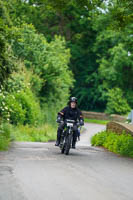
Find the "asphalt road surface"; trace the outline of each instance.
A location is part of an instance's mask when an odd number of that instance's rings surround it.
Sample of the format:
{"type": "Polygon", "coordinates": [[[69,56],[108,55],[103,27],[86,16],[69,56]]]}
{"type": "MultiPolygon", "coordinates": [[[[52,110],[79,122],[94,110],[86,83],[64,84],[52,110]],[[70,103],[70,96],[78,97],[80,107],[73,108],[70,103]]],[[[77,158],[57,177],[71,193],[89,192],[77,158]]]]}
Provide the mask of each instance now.
{"type": "Polygon", "coordinates": [[[54,143],[13,143],[12,146],[8,152],[0,152],[0,200],[90,200],[133,200],[133,159],[126,158],[118,156],[103,149],[91,147],[90,140],[91,135],[106,128],[102,125],[90,124],[85,125],[86,130],[81,137],[81,141],[78,142],[76,150],[71,149],[68,156],[61,154],[59,148],[54,146],[54,143]]]}

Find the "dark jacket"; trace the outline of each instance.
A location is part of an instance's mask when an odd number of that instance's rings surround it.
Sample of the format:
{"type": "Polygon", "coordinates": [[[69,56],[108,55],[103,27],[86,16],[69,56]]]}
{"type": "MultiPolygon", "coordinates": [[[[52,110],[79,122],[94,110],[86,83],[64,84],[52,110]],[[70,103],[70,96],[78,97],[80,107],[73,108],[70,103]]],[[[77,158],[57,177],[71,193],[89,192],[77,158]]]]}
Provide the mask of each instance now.
{"type": "Polygon", "coordinates": [[[76,120],[81,120],[82,119],[83,120],[82,112],[76,107],[77,108],[72,108],[69,106],[68,106],[64,108],[58,113],[58,117],[59,116],[63,118],[63,120],[68,119],[78,121],[76,120]]]}

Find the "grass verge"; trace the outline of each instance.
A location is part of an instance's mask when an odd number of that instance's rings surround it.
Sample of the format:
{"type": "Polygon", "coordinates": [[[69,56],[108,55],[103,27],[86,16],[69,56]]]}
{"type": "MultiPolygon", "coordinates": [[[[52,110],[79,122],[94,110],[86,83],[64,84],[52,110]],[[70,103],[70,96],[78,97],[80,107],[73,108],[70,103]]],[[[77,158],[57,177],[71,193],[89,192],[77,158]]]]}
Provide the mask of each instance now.
{"type": "Polygon", "coordinates": [[[88,123],[93,123],[105,125],[110,121],[107,120],[101,120],[93,119],[89,119],[85,118],[84,121],[88,123]]]}
{"type": "Polygon", "coordinates": [[[20,125],[16,127],[14,127],[13,140],[18,141],[24,141],[41,142],[45,142],[52,141],[56,139],[56,127],[53,126],[48,124],[44,124],[44,125],[37,127],[35,127],[27,125],[26,126],[20,125]]]}
{"type": "Polygon", "coordinates": [[[11,137],[11,125],[7,123],[1,123],[0,126],[0,151],[3,151],[8,149],[11,139],[10,135],[11,137]]]}
{"type": "Polygon", "coordinates": [[[8,148],[10,144],[11,141],[23,141],[40,142],[46,142],[56,140],[56,135],[57,127],[53,126],[49,124],[45,124],[41,126],[37,127],[35,127],[27,125],[26,126],[22,125],[14,126],[10,124],[6,123],[1,123],[0,128],[0,151],[8,150],[8,148]]]}
{"type": "Polygon", "coordinates": [[[133,158],[133,137],[130,135],[123,133],[120,135],[117,134],[112,132],[103,131],[95,135],[91,138],[91,144],[94,146],[102,146],[106,148],[110,151],[121,155],[124,156],[128,156],[133,158]]]}

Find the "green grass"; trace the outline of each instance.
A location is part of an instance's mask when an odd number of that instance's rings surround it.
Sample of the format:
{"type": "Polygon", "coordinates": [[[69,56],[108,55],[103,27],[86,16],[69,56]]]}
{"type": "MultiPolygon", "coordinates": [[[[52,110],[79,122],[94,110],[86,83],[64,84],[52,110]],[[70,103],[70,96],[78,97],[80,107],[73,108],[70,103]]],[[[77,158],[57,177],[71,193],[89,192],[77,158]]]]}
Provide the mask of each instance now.
{"type": "Polygon", "coordinates": [[[89,119],[85,118],[84,121],[88,123],[93,123],[105,125],[110,121],[107,120],[101,120],[93,119],[89,119]]]}
{"type": "Polygon", "coordinates": [[[0,151],[3,151],[8,150],[9,145],[10,143],[10,139],[8,139],[4,136],[0,135],[0,151]]]}
{"type": "Polygon", "coordinates": [[[1,122],[0,127],[0,151],[8,150],[9,145],[11,140],[11,136],[10,138],[11,134],[11,125],[10,124],[1,122]]]}
{"type": "Polygon", "coordinates": [[[125,156],[132,157],[133,159],[133,137],[131,135],[124,133],[123,133],[120,135],[119,135],[116,133],[104,131],[101,132],[95,135],[91,138],[91,144],[94,146],[100,146],[104,147],[110,151],[120,155],[125,156]]]}
{"type": "Polygon", "coordinates": [[[14,126],[10,124],[6,123],[2,123],[0,126],[0,151],[8,150],[11,141],[25,141],[38,142],[42,142],[55,141],[56,139],[56,137],[57,127],[50,124],[45,124],[38,127],[31,126],[27,125],[26,126],[22,125],[14,126]]]}
{"type": "Polygon", "coordinates": [[[46,142],[56,140],[56,127],[53,126],[49,124],[45,124],[43,125],[38,127],[28,126],[30,125],[23,126],[25,125],[20,125],[16,127],[14,127],[14,131],[13,136],[15,141],[24,141],[41,142],[46,142]]]}

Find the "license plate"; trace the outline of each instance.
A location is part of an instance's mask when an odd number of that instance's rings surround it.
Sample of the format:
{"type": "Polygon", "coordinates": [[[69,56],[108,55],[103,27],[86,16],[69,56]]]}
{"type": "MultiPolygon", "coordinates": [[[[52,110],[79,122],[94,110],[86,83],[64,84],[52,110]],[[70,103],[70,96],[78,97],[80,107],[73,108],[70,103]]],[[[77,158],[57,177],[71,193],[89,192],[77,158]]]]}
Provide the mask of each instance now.
{"type": "Polygon", "coordinates": [[[67,126],[72,127],[73,127],[73,123],[67,123],[67,126]]]}

